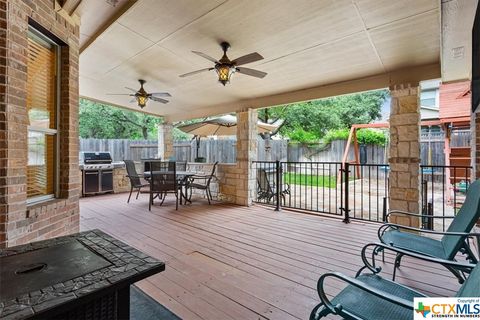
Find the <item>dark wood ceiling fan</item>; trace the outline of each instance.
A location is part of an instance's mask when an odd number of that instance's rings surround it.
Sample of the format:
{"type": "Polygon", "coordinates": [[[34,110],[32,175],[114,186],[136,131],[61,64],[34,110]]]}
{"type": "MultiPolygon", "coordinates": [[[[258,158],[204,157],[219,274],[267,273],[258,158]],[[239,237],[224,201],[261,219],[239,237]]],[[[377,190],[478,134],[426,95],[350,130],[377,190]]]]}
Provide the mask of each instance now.
{"type": "Polygon", "coordinates": [[[227,55],[227,51],[230,47],[229,42],[222,42],[221,45],[223,52],[222,59],[218,60],[204,53],[196,51],[191,51],[194,53],[214,63],[214,67],[207,68],[195,71],[180,75],[180,77],[185,77],[197,74],[202,72],[214,70],[217,72],[219,82],[225,86],[230,80],[231,75],[236,72],[250,76],[259,78],[263,78],[268,74],[261,71],[243,67],[240,66],[258,61],[264,59],[260,54],[256,52],[248,54],[230,61],[227,55]]]}
{"type": "Polygon", "coordinates": [[[145,90],[143,86],[146,82],[145,80],[139,78],[140,89],[136,90],[129,87],[124,87],[129,90],[135,93],[109,94],[107,95],[124,95],[134,97],[130,102],[137,102],[138,106],[142,108],[146,106],[147,101],[150,100],[158,102],[165,104],[169,102],[169,101],[160,97],[172,97],[168,92],[159,92],[149,93],[145,90]]]}

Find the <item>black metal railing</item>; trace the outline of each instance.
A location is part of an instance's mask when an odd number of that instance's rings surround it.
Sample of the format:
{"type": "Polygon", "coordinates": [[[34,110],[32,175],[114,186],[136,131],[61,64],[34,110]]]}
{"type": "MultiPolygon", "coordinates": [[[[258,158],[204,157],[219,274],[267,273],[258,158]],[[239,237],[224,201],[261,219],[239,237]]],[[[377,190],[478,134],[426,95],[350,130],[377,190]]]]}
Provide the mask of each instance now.
{"type": "MultiPolygon", "coordinates": [[[[276,206],[276,210],[279,210],[281,205],[280,200],[283,196],[285,198],[286,192],[282,193],[283,187],[282,181],[281,166],[279,161],[254,161],[252,165],[256,175],[256,187],[255,202],[262,203],[276,206]]],[[[286,199],[283,200],[284,203],[286,199]]]]}
{"type": "Polygon", "coordinates": [[[338,162],[286,162],[264,161],[254,161],[253,166],[256,171],[257,181],[257,186],[256,201],[262,203],[289,208],[338,215],[342,215],[341,208],[341,203],[343,203],[343,195],[341,191],[342,180],[341,173],[342,164],[338,162]]]}
{"type": "MultiPolygon", "coordinates": [[[[466,192],[471,183],[472,167],[468,166],[442,166],[420,165],[421,179],[421,200],[422,214],[440,216],[455,216],[465,200],[466,192]]],[[[424,218],[422,221],[422,228],[430,230],[440,230],[445,231],[448,227],[452,219],[438,219],[424,218]]]]}
{"type": "Polygon", "coordinates": [[[349,218],[379,222],[385,222],[388,209],[388,182],[389,166],[385,164],[347,164],[345,166],[345,170],[348,183],[344,187],[344,192],[348,196],[348,200],[344,201],[347,208],[349,218]]]}
{"type": "MultiPolygon", "coordinates": [[[[388,210],[389,186],[389,164],[343,164],[339,162],[291,162],[269,161],[255,161],[251,164],[256,173],[256,202],[272,205],[278,210],[282,207],[345,217],[343,221],[348,222],[352,219],[365,220],[377,222],[385,222],[388,210]]],[[[465,200],[466,192],[471,182],[472,167],[466,166],[429,166],[421,165],[420,169],[421,181],[421,205],[422,213],[426,215],[445,216],[454,216],[465,200]]],[[[422,222],[422,228],[433,230],[446,230],[452,219],[438,219],[424,218],[422,222]]]]}

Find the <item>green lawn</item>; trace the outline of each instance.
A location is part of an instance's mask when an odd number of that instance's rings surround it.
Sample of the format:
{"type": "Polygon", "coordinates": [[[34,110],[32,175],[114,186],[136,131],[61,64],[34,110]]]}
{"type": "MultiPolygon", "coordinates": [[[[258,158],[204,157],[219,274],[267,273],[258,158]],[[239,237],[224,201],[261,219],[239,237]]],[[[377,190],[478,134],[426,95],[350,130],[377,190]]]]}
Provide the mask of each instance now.
{"type": "Polygon", "coordinates": [[[283,176],[283,183],[312,186],[316,187],[320,187],[335,188],[336,186],[336,176],[311,175],[286,172],[283,176]]]}

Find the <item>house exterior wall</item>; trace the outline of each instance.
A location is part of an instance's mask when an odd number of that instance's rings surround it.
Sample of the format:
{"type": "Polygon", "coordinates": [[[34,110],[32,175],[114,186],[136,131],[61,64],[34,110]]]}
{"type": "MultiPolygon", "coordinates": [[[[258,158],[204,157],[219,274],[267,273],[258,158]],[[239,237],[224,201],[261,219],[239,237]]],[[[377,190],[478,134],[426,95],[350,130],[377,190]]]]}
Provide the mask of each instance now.
{"type": "Polygon", "coordinates": [[[79,228],[79,213],[80,179],[78,164],[78,89],[79,25],[61,14],[55,0],[37,0],[33,1],[11,0],[0,0],[0,167],[0,247],[11,246],[76,232],[79,228]],[[32,205],[27,204],[26,182],[27,164],[27,133],[28,117],[26,104],[27,70],[27,39],[29,20],[48,31],[62,41],[60,64],[60,81],[59,122],[58,130],[59,140],[59,164],[59,173],[58,198],[32,205]]]}
{"type": "Polygon", "coordinates": [[[461,82],[449,83],[440,85],[440,96],[439,113],[440,119],[462,117],[469,117],[471,114],[471,93],[469,92],[470,88],[470,81],[463,81],[461,82]]]}

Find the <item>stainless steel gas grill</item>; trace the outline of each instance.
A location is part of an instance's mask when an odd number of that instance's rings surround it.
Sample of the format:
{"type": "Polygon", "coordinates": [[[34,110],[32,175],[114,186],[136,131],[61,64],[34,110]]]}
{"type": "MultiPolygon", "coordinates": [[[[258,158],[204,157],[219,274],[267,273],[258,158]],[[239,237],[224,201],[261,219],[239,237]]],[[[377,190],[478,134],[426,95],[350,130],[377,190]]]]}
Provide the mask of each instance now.
{"type": "Polygon", "coordinates": [[[81,155],[82,182],[83,186],[83,195],[111,192],[113,191],[113,165],[111,156],[109,152],[83,152],[81,155]]]}

